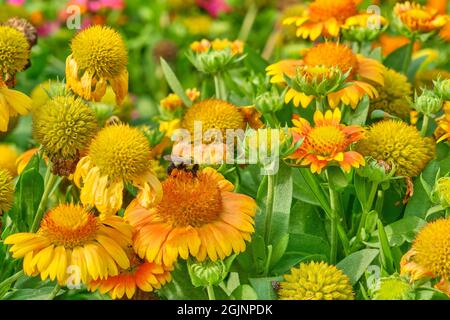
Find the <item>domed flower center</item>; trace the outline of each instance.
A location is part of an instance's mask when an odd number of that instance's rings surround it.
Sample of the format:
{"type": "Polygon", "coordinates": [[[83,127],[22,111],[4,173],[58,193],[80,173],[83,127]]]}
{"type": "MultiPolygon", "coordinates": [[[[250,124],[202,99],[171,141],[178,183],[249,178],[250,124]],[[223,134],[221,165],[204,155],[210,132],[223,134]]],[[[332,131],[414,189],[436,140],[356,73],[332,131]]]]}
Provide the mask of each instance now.
{"type": "Polygon", "coordinates": [[[128,60],[127,50],[123,41],[119,34],[111,28],[100,26],[94,26],[80,32],[72,41],[71,46],[73,57],[77,63],[80,70],[88,70],[96,76],[108,78],[113,78],[117,76],[123,71],[127,64],[128,60]]]}
{"type": "Polygon", "coordinates": [[[415,8],[417,9],[412,9],[405,12],[405,16],[409,18],[412,18],[418,20],[427,20],[432,19],[432,15],[428,12],[424,10],[415,8]]]}
{"type": "Polygon", "coordinates": [[[325,66],[331,68],[335,66],[339,68],[343,74],[350,70],[349,78],[351,78],[357,73],[358,69],[358,61],[356,56],[351,49],[343,45],[332,43],[326,42],[318,45],[310,49],[304,57],[304,61],[307,66],[325,66]]]}
{"type": "Polygon", "coordinates": [[[96,217],[91,213],[81,206],[69,205],[61,205],[51,211],[43,218],[39,231],[41,233],[51,240],[56,245],[60,245],[66,248],[72,248],[83,245],[90,241],[94,240],[99,226],[96,217]]]}
{"type": "Polygon", "coordinates": [[[317,154],[325,156],[331,155],[337,151],[343,151],[346,146],[346,136],[337,126],[328,125],[314,128],[312,130],[308,135],[306,139],[308,144],[313,151],[317,154]]]}
{"type": "Polygon", "coordinates": [[[224,140],[226,137],[226,129],[244,129],[244,118],[237,107],[225,101],[212,99],[202,101],[192,106],[186,113],[183,120],[182,127],[188,130],[193,134],[196,123],[201,124],[203,134],[212,129],[218,129],[221,133],[224,140]]]}
{"type": "Polygon", "coordinates": [[[329,19],[334,18],[339,22],[344,22],[348,18],[352,16],[357,14],[357,8],[354,0],[317,0],[309,5],[309,11],[310,19],[315,22],[323,22],[329,19]]]}
{"type": "Polygon", "coordinates": [[[0,74],[6,73],[13,74],[24,69],[28,62],[29,56],[29,45],[24,35],[19,31],[14,28],[7,26],[0,26],[0,74]]]}
{"type": "Polygon", "coordinates": [[[160,217],[168,223],[176,227],[190,226],[195,227],[200,227],[205,224],[215,221],[219,216],[222,209],[222,202],[221,193],[216,181],[208,175],[204,174],[200,172],[196,175],[190,172],[175,170],[168,179],[163,182],[163,198],[157,207],[157,211],[160,217]]]}
{"type": "Polygon", "coordinates": [[[413,245],[413,248],[416,252],[414,259],[419,265],[432,272],[434,276],[448,279],[450,276],[450,219],[440,219],[425,226],[419,233],[413,245]]]}
{"type": "Polygon", "coordinates": [[[92,160],[95,166],[99,167],[101,175],[106,175],[112,179],[120,179],[126,181],[131,181],[144,174],[148,170],[150,163],[150,151],[149,142],[142,132],[135,128],[124,125],[114,125],[105,128],[100,131],[91,144],[89,152],[89,156],[92,160]]]}

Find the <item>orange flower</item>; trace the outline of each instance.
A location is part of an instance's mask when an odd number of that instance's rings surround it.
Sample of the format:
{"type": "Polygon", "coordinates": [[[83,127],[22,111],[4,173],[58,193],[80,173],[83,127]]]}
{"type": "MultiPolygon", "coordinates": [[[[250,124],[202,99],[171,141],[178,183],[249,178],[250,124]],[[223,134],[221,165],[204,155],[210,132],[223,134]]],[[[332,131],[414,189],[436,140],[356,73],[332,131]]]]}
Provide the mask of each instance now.
{"type": "Polygon", "coordinates": [[[292,130],[295,140],[304,139],[302,145],[289,157],[296,160],[301,166],[309,166],[313,173],[319,173],[327,166],[334,163],[338,164],[344,171],[348,172],[353,167],[357,168],[365,164],[363,156],[357,152],[348,150],[351,144],[362,139],[365,130],[359,126],[347,126],[340,124],[341,116],[340,110],[336,108],[334,111],[329,110],[324,114],[320,111],[316,111],[314,115],[314,120],[315,126],[311,127],[310,123],[304,118],[292,119],[295,126],[292,130]]]}
{"type": "Polygon", "coordinates": [[[438,119],[437,120],[438,127],[436,130],[436,135],[440,137],[439,138],[436,143],[438,143],[444,140],[449,140],[450,142],[450,114],[448,111],[450,108],[450,101],[446,101],[443,108],[445,112],[443,116],[438,119]]]}
{"type": "Polygon", "coordinates": [[[403,3],[397,3],[394,8],[394,13],[408,30],[412,32],[428,32],[439,29],[444,26],[448,19],[448,17],[443,15],[439,15],[437,10],[433,8],[421,6],[420,4],[415,3],[411,3],[408,1],[403,3]]]}
{"type": "MultiPolygon", "coordinates": [[[[349,105],[355,108],[364,95],[368,94],[370,98],[378,97],[378,93],[374,87],[365,80],[370,80],[381,85],[384,85],[383,70],[383,65],[377,61],[363,56],[354,54],[350,48],[340,44],[326,42],[318,45],[308,50],[303,60],[284,60],[272,65],[267,68],[268,74],[272,76],[271,82],[280,82],[284,81],[284,75],[291,77],[296,74],[298,66],[316,67],[323,66],[325,71],[333,67],[339,68],[342,73],[350,72],[346,80],[347,86],[335,92],[328,94],[328,102],[331,108],[335,108],[340,102],[349,105]]],[[[306,108],[313,98],[291,88],[290,88],[285,96],[285,102],[289,103],[292,99],[296,107],[301,103],[302,107],[306,108]]]]}
{"type": "Polygon", "coordinates": [[[442,39],[448,42],[450,41],[450,19],[443,27],[440,32],[439,35],[442,39]]]}
{"type": "Polygon", "coordinates": [[[103,294],[107,293],[114,299],[120,299],[125,296],[130,299],[140,290],[146,292],[151,292],[155,289],[159,289],[163,285],[171,280],[170,271],[174,268],[143,261],[132,252],[131,251],[130,265],[129,269],[120,271],[118,275],[109,277],[105,279],[99,279],[91,281],[88,285],[88,290],[93,291],[99,289],[99,292],[103,294]]]}
{"type": "Polygon", "coordinates": [[[427,2],[426,6],[435,10],[439,13],[441,14],[445,14],[447,12],[448,0],[427,0],[427,2]]]}
{"type": "Polygon", "coordinates": [[[207,168],[195,173],[177,169],[173,170],[168,179],[163,182],[163,198],[158,205],[148,210],[140,206],[135,201],[130,204],[125,213],[125,218],[137,231],[134,242],[134,249],[140,257],[158,264],[172,265],[179,256],[184,259],[192,256],[202,262],[208,257],[213,261],[227,257],[233,252],[238,253],[243,252],[246,247],[245,241],[250,241],[251,235],[254,231],[254,217],[256,209],[256,204],[255,200],[245,195],[232,192],[234,186],[215,170],[211,168],[207,168]]]}
{"type": "MultiPolygon", "coordinates": [[[[380,45],[382,50],[382,54],[385,56],[389,55],[391,53],[397,49],[405,45],[411,41],[406,37],[404,36],[393,36],[386,34],[382,34],[379,39],[380,45]]],[[[420,49],[420,45],[419,41],[414,43],[413,52],[414,52],[420,49]]]]}
{"type": "Polygon", "coordinates": [[[339,35],[340,30],[346,19],[358,14],[357,6],[354,0],[316,0],[309,4],[308,9],[304,11],[303,15],[286,18],[282,23],[287,25],[294,24],[297,26],[296,36],[305,39],[309,38],[313,41],[322,35],[326,37],[335,37],[339,35]]]}

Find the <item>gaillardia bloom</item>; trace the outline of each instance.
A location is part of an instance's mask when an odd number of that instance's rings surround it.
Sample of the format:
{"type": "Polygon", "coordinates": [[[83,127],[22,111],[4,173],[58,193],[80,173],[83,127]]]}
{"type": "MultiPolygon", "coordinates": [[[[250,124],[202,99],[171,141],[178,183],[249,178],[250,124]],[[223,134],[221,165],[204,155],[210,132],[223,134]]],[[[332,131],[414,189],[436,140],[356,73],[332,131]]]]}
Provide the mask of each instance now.
{"type": "Polygon", "coordinates": [[[222,135],[226,135],[226,129],[244,129],[245,125],[243,116],[235,105],[222,100],[212,99],[204,100],[197,103],[190,107],[184,116],[182,122],[181,127],[186,129],[194,135],[195,122],[201,123],[202,132],[203,134],[210,129],[217,129],[221,131],[222,135]]]}
{"type": "Polygon", "coordinates": [[[450,218],[436,220],[427,224],[420,230],[415,239],[411,248],[403,257],[401,261],[401,273],[409,275],[413,281],[426,277],[437,278],[441,281],[435,286],[439,289],[443,290],[446,294],[450,296],[450,245],[450,218]]]}
{"type": "Polygon", "coordinates": [[[110,84],[116,96],[116,100],[117,104],[121,104],[128,92],[128,72],[126,66],[128,62],[128,56],[126,47],[120,35],[114,30],[108,27],[100,26],[92,26],[82,31],[75,36],[71,44],[72,54],[67,57],[66,64],[66,86],[85,99],[89,100],[100,101],[106,92],[107,84],[110,84]]]}
{"type": "MultiPolygon", "coordinates": [[[[377,61],[358,54],[354,54],[352,50],[346,46],[341,44],[326,42],[317,45],[308,50],[302,60],[285,60],[271,65],[266,69],[268,75],[272,76],[271,83],[284,83],[284,75],[291,77],[297,73],[298,66],[306,66],[310,68],[316,67],[316,74],[319,69],[323,69],[327,72],[334,67],[338,68],[342,74],[348,73],[346,80],[345,87],[327,95],[328,102],[331,108],[335,108],[340,102],[355,108],[366,93],[371,98],[375,98],[378,94],[376,90],[368,81],[383,85],[384,81],[383,74],[383,65],[377,61]]],[[[302,105],[305,109],[312,99],[312,97],[290,88],[285,97],[286,104],[293,99],[295,106],[302,105]]]]}
{"type": "Polygon", "coordinates": [[[88,285],[89,291],[94,291],[98,289],[100,293],[104,294],[107,293],[114,299],[120,299],[125,296],[130,300],[138,291],[151,292],[155,289],[159,289],[163,285],[171,280],[170,271],[174,268],[148,262],[141,259],[131,250],[129,250],[130,266],[128,269],[119,271],[119,274],[115,276],[110,276],[105,279],[99,279],[91,281],[88,285]]]}
{"type": "Polygon", "coordinates": [[[10,118],[19,116],[17,114],[24,115],[29,113],[32,104],[32,100],[26,95],[16,90],[9,89],[0,77],[0,132],[7,132],[10,118]]]}
{"type": "Polygon", "coordinates": [[[300,147],[288,158],[293,159],[300,165],[305,166],[310,166],[311,171],[319,173],[326,167],[333,164],[339,165],[343,170],[347,172],[353,167],[357,168],[365,164],[363,156],[357,152],[349,150],[352,143],[362,139],[364,134],[364,129],[359,126],[346,126],[340,123],[341,117],[341,111],[337,108],[333,111],[329,110],[325,112],[325,116],[321,111],[314,112],[314,128],[306,119],[300,118],[291,120],[295,126],[291,129],[295,141],[304,139],[300,147]]]}
{"type": "Polygon", "coordinates": [[[159,264],[172,265],[179,256],[186,260],[190,255],[203,262],[207,257],[211,260],[223,259],[234,252],[239,253],[244,251],[246,247],[245,241],[250,241],[251,235],[254,231],[254,217],[256,210],[256,204],[255,200],[246,195],[233,193],[234,186],[220,174],[210,167],[194,173],[189,171],[175,169],[163,183],[163,197],[160,203],[148,210],[140,206],[136,202],[132,202],[125,212],[125,218],[137,231],[134,240],[134,249],[140,257],[159,264]]]}
{"type": "Polygon", "coordinates": [[[29,60],[30,50],[28,42],[23,33],[10,26],[0,25],[0,80],[7,81],[14,77],[17,72],[24,70],[29,60]]]}
{"type": "Polygon", "coordinates": [[[149,142],[145,136],[139,129],[120,124],[108,126],[99,131],[97,135],[93,140],[89,148],[88,154],[79,161],[74,176],[74,182],[81,190],[80,199],[84,205],[95,206],[101,213],[114,214],[122,207],[124,184],[130,183],[139,189],[137,196],[138,202],[145,208],[159,201],[161,197],[161,185],[159,181],[151,170],[151,152],[149,142]]]}
{"type": "Polygon", "coordinates": [[[283,21],[283,24],[295,24],[297,27],[296,35],[305,39],[309,38],[314,41],[320,36],[329,37],[338,37],[340,30],[347,18],[358,14],[357,6],[354,0],[314,0],[308,7],[301,16],[295,16],[287,18],[283,21]]]}
{"type": "Polygon", "coordinates": [[[354,296],[353,289],[350,283],[348,276],[334,266],[328,264],[324,262],[310,262],[308,263],[301,263],[299,267],[291,269],[291,273],[283,276],[286,281],[280,282],[280,289],[278,293],[280,300],[353,300],[354,296]]]}
{"type": "Polygon", "coordinates": [[[23,266],[24,273],[32,277],[40,274],[42,280],[49,278],[53,280],[57,279],[59,284],[65,286],[70,275],[67,271],[67,267],[74,266],[79,268],[80,281],[86,284],[91,280],[102,279],[119,274],[119,268],[126,269],[130,267],[130,262],[126,253],[127,248],[131,245],[132,233],[132,227],[125,223],[121,217],[115,216],[107,216],[103,218],[99,218],[82,206],[69,204],[62,204],[48,212],[41,222],[39,230],[35,233],[19,233],[8,236],[3,243],[13,246],[9,249],[15,259],[24,257],[23,266]]]}
{"type": "Polygon", "coordinates": [[[434,159],[435,153],[435,143],[432,138],[423,138],[415,127],[400,121],[394,120],[383,120],[371,126],[367,132],[365,138],[358,143],[356,147],[357,151],[365,156],[370,156],[377,160],[381,160],[396,168],[395,174],[399,176],[414,177],[420,174],[430,160],[434,159]]]}
{"type": "Polygon", "coordinates": [[[379,94],[376,98],[372,99],[370,103],[370,112],[378,109],[386,112],[394,116],[404,119],[408,118],[411,110],[409,97],[410,99],[412,92],[412,86],[408,81],[407,77],[392,69],[388,69],[386,68],[383,73],[384,77],[384,86],[376,84],[375,87],[379,94]]]}
{"type": "Polygon", "coordinates": [[[401,22],[403,26],[405,26],[408,31],[413,32],[428,32],[439,29],[445,25],[448,19],[448,17],[444,15],[440,15],[437,10],[429,7],[425,7],[419,4],[412,2],[407,1],[403,3],[397,3],[393,10],[394,14],[401,22]]]}
{"type": "Polygon", "coordinates": [[[4,212],[6,212],[10,210],[12,206],[13,202],[14,190],[13,178],[10,174],[6,169],[0,168],[0,215],[4,212]]]}
{"type": "Polygon", "coordinates": [[[18,156],[18,154],[15,149],[11,146],[7,144],[0,144],[0,169],[6,169],[10,174],[10,175],[14,177],[17,176],[17,172],[16,163],[18,156]]]}
{"type": "Polygon", "coordinates": [[[59,96],[50,100],[43,106],[38,109],[33,109],[33,135],[37,142],[43,145],[47,153],[52,161],[78,159],[80,152],[87,147],[98,130],[98,126],[95,112],[80,99],[72,96],[59,96]]]}
{"type": "Polygon", "coordinates": [[[440,138],[438,138],[437,142],[440,142],[445,140],[450,141],[450,113],[445,109],[450,109],[450,102],[447,101],[444,105],[444,115],[443,115],[437,119],[438,128],[436,130],[436,135],[440,138]]]}

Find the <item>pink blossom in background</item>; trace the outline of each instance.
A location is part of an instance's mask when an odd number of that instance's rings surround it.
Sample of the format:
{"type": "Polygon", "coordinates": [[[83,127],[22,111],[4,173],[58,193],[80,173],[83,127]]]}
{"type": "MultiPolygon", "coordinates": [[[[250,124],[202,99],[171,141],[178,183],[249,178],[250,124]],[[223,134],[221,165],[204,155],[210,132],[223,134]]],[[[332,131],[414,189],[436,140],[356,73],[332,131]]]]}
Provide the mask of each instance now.
{"type": "Polygon", "coordinates": [[[225,12],[229,12],[232,8],[227,4],[225,0],[197,0],[197,5],[205,10],[213,17],[217,17],[220,13],[225,12]]]}
{"type": "Polygon", "coordinates": [[[11,5],[20,6],[24,4],[25,2],[25,0],[7,0],[7,3],[11,5]]]}
{"type": "Polygon", "coordinates": [[[48,36],[57,31],[60,27],[60,22],[58,21],[48,21],[50,22],[46,22],[40,26],[37,26],[37,32],[39,36],[44,37],[48,36]]]}

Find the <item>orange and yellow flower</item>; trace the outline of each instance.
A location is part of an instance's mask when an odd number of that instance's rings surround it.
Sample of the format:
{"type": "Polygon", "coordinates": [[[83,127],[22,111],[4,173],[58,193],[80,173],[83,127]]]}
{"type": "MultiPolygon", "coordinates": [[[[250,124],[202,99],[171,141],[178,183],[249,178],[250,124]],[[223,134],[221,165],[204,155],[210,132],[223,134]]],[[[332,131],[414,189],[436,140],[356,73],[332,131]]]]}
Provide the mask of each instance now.
{"type": "Polygon", "coordinates": [[[328,110],[324,114],[318,110],[314,113],[314,127],[304,118],[292,119],[295,127],[291,128],[295,141],[304,140],[300,147],[288,158],[293,159],[301,166],[309,166],[313,173],[320,173],[325,167],[335,164],[339,165],[344,171],[348,172],[353,167],[357,168],[365,164],[363,156],[358,152],[349,150],[352,143],[359,141],[363,138],[364,130],[361,126],[346,126],[340,123],[341,117],[341,113],[337,107],[334,111],[328,110]]]}
{"type": "Polygon", "coordinates": [[[425,7],[419,4],[412,2],[407,1],[403,3],[397,3],[393,9],[394,13],[405,27],[411,32],[428,32],[439,29],[445,25],[448,20],[448,16],[440,15],[436,9],[429,7],[425,7]]]}
{"type": "Polygon", "coordinates": [[[172,265],[179,256],[186,260],[190,255],[203,262],[207,257],[213,261],[227,257],[233,252],[238,253],[243,252],[246,247],[245,241],[250,241],[251,235],[254,231],[254,217],[256,210],[256,201],[248,196],[232,192],[235,187],[213,168],[207,168],[195,173],[188,171],[175,169],[163,183],[163,198],[158,205],[148,210],[134,202],[128,207],[125,213],[125,218],[137,231],[134,241],[134,249],[140,257],[158,264],[172,265]]]}
{"type": "Polygon", "coordinates": [[[119,216],[109,216],[102,218],[97,217],[87,209],[78,205],[62,204],[48,212],[41,222],[39,230],[35,233],[19,233],[8,236],[3,243],[10,245],[13,258],[23,258],[23,269],[26,275],[33,276],[40,275],[41,279],[57,280],[59,284],[64,286],[68,283],[68,279],[71,274],[66,271],[69,266],[74,266],[79,269],[74,271],[79,281],[86,284],[93,279],[102,279],[119,274],[119,268],[126,269],[130,267],[130,262],[125,252],[132,242],[132,228],[119,216]]]}
{"type": "Polygon", "coordinates": [[[10,119],[19,115],[24,115],[28,114],[31,109],[32,104],[32,100],[26,95],[16,90],[10,89],[6,85],[0,77],[0,132],[7,132],[10,119]]]}
{"type": "MultiPolygon", "coordinates": [[[[382,64],[377,61],[352,52],[352,50],[344,45],[326,42],[319,44],[308,50],[302,60],[284,60],[271,65],[266,69],[271,78],[271,83],[285,83],[284,75],[291,77],[295,75],[299,66],[306,66],[311,68],[318,67],[322,67],[326,71],[333,67],[337,67],[343,73],[349,72],[346,82],[346,86],[338,91],[329,93],[327,96],[328,102],[331,108],[335,108],[341,102],[355,108],[366,93],[371,98],[378,96],[377,91],[367,80],[383,85],[384,81],[383,72],[384,68],[382,64]]],[[[302,105],[305,109],[313,98],[290,87],[285,96],[285,102],[288,103],[293,100],[295,106],[302,105]]]]}
{"type": "Polygon", "coordinates": [[[171,280],[171,276],[170,272],[174,268],[145,261],[136,256],[130,249],[130,269],[120,271],[118,275],[112,276],[105,279],[99,279],[91,281],[88,285],[89,291],[94,291],[98,289],[101,294],[108,293],[112,299],[122,299],[125,295],[128,299],[132,299],[139,290],[146,292],[151,292],[155,289],[159,289],[163,285],[171,280]]]}
{"type": "Polygon", "coordinates": [[[210,50],[215,51],[220,51],[229,49],[233,55],[242,54],[244,50],[244,44],[241,40],[237,40],[231,41],[227,39],[215,39],[212,41],[205,39],[200,40],[202,41],[195,41],[190,45],[191,51],[198,53],[209,52],[210,50]]]}
{"type": "Polygon", "coordinates": [[[78,162],[74,175],[74,182],[81,190],[80,199],[84,205],[94,206],[103,214],[115,214],[122,206],[124,185],[130,183],[138,188],[137,200],[143,207],[147,207],[158,202],[161,198],[161,184],[151,169],[151,151],[149,142],[143,133],[136,128],[121,124],[108,126],[99,131],[91,144],[87,155],[78,162]]]}
{"type": "Polygon", "coordinates": [[[439,137],[439,138],[436,143],[442,142],[440,141],[449,140],[450,142],[450,112],[447,111],[450,110],[450,101],[446,101],[443,108],[445,113],[444,114],[444,115],[437,120],[438,127],[436,130],[436,132],[439,137]]]}
{"type": "MultiPolygon", "coordinates": [[[[382,52],[382,53],[385,57],[394,51],[410,42],[410,41],[411,40],[404,36],[395,36],[387,34],[382,34],[379,38],[379,45],[381,46],[382,52]]],[[[414,52],[420,49],[420,44],[419,42],[415,42],[413,48],[413,52],[414,52]]]]}
{"type": "Polygon", "coordinates": [[[347,19],[358,14],[357,6],[354,0],[314,0],[308,7],[301,16],[295,16],[287,18],[282,23],[288,25],[295,24],[297,28],[296,35],[305,39],[309,38],[313,41],[317,39],[321,35],[325,37],[337,37],[339,34],[342,27],[347,19]]]}

